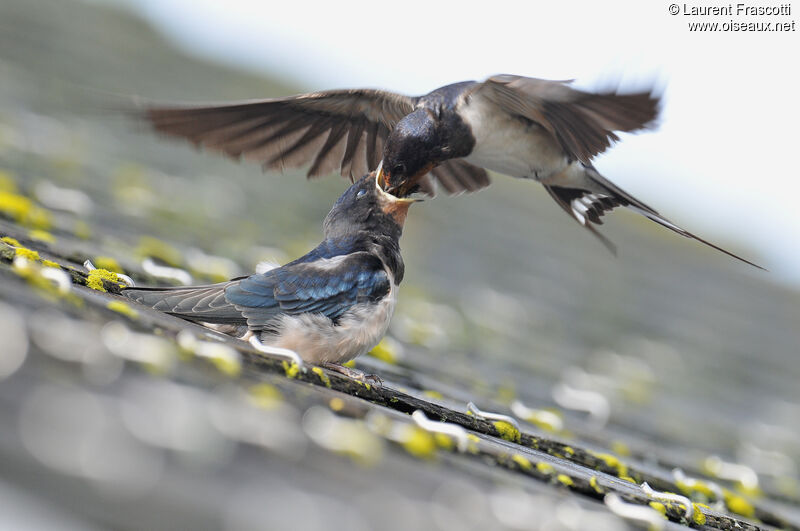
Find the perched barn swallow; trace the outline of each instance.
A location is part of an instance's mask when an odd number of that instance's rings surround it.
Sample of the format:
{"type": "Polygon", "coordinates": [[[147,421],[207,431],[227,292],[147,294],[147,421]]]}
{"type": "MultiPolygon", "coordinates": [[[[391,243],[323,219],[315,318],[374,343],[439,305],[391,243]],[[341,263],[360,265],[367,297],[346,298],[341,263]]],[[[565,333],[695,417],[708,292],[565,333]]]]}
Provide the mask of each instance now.
{"type": "Polygon", "coordinates": [[[622,205],[668,228],[751,265],[757,265],[688,232],[603,177],[590,162],[619,138],[615,133],[637,131],[651,124],[658,114],[659,98],[650,91],[622,94],[616,92],[590,93],[572,88],[569,81],[551,81],[512,75],[497,75],[482,82],[468,81],[445,86],[417,98],[378,90],[338,90],[306,94],[285,98],[198,107],[150,107],[143,114],[161,133],[184,137],[199,145],[261,162],[266,169],[296,167],[311,162],[307,177],[323,175],[336,169],[349,178],[375,168],[381,160],[387,191],[402,198],[418,191],[433,194],[435,180],[450,194],[477,190],[490,184],[485,169],[541,183],[558,205],[614,252],[614,245],[596,230],[603,215],[622,205]]]}
{"type": "Polygon", "coordinates": [[[376,345],[385,334],[394,310],[398,287],[404,276],[404,264],[400,253],[399,240],[408,210],[414,199],[396,197],[383,191],[374,171],[354,183],[336,202],[323,224],[325,240],[309,253],[283,266],[266,272],[207,286],[167,288],[132,288],[123,290],[123,294],[135,301],[194,322],[229,325],[257,334],[265,345],[293,350],[308,362],[316,364],[341,364],[366,352],[376,345]]]}

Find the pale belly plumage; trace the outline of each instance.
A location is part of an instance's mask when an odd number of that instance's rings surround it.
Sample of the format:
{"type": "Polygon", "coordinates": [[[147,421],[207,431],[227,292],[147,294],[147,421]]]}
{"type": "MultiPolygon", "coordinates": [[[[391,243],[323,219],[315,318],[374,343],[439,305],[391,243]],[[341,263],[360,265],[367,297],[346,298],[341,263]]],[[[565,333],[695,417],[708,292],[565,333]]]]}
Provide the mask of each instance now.
{"type": "Polygon", "coordinates": [[[471,128],[476,143],[471,154],[463,159],[471,164],[514,177],[542,180],[560,172],[568,166],[568,162],[560,146],[549,133],[537,125],[520,118],[512,116],[498,108],[495,104],[477,94],[473,94],[468,105],[461,108],[462,117],[471,128]]]}
{"type": "Polygon", "coordinates": [[[328,318],[320,314],[304,314],[297,316],[283,315],[277,328],[279,333],[262,334],[261,340],[265,345],[293,350],[306,362],[317,364],[329,363],[342,364],[367,352],[380,342],[387,330],[393,314],[396,301],[396,294],[398,287],[391,282],[391,292],[376,304],[360,304],[350,309],[341,317],[336,325],[328,318]]]}

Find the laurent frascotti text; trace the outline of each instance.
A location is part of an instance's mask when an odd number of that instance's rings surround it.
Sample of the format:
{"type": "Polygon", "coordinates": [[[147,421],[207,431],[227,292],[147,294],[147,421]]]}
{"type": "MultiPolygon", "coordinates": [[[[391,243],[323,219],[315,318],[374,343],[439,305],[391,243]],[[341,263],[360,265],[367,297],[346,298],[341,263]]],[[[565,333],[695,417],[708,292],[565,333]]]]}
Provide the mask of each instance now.
{"type": "Polygon", "coordinates": [[[690,16],[791,16],[791,4],[787,3],[778,5],[768,6],[761,6],[749,5],[744,3],[721,5],[696,5],[683,3],[681,7],[680,14],[690,16]]]}

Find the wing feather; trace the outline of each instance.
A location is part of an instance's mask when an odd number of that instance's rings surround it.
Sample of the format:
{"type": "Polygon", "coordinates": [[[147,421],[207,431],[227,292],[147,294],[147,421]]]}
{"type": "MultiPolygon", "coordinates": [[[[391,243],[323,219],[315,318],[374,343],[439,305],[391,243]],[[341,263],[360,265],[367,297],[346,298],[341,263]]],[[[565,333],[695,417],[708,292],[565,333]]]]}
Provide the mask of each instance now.
{"type": "Polygon", "coordinates": [[[148,106],[139,114],[161,133],[188,139],[197,146],[219,151],[236,158],[243,156],[247,159],[259,161],[267,170],[300,167],[310,163],[309,178],[337,170],[344,176],[351,179],[376,167],[382,154],[384,143],[394,125],[414,108],[418,99],[384,91],[362,89],[327,91],[283,98],[252,101],[229,104],[200,106],[148,106]]]}

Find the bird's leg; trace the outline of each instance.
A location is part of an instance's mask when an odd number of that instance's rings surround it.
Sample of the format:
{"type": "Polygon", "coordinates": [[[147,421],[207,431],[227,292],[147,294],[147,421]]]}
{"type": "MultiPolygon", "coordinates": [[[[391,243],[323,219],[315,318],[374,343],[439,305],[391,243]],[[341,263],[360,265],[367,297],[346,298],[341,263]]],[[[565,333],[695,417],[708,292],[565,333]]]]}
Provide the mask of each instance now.
{"type": "Polygon", "coordinates": [[[378,375],[372,374],[367,374],[357,369],[346,367],[342,365],[331,363],[322,363],[321,366],[329,370],[336,372],[354,380],[361,382],[369,383],[373,385],[382,385],[383,381],[378,375]]]}

